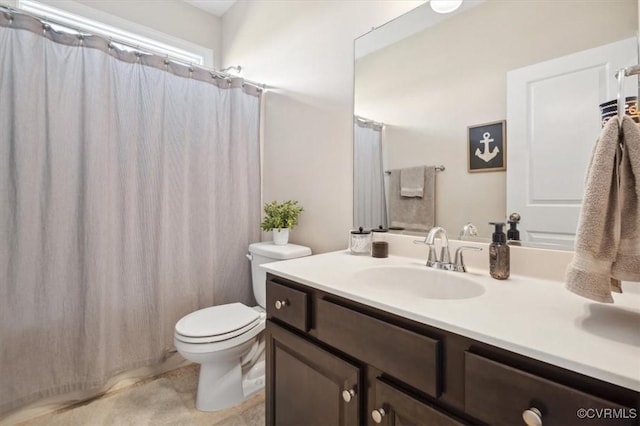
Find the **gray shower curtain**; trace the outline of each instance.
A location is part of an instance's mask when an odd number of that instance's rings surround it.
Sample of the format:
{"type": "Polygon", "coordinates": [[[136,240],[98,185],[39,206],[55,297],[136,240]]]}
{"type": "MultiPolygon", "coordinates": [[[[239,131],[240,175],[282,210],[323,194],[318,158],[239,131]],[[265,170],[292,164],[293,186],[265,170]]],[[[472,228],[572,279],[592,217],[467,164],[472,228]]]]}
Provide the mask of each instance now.
{"type": "Polygon", "coordinates": [[[106,41],[95,37],[80,38],[43,30],[41,23],[29,17],[0,14],[0,415],[38,399],[62,393],[99,388],[115,373],[162,361],[173,348],[173,326],[180,317],[199,308],[234,301],[253,303],[249,265],[244,255],[249,243],[260,239],[259,94],[247,92],[240,80],[215,82],[209,73],[163,62],[161,58],[109,48],[106,41]]]}

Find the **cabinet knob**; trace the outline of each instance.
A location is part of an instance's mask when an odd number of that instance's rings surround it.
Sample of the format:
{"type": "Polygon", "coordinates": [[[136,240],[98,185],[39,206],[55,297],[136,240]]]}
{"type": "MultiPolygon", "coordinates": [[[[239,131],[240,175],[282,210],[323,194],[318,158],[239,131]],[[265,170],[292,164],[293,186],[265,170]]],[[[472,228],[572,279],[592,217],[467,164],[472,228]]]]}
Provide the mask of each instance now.
{"type": "Polygon", "coordinates": [[[542,413],[536,407],[531,407],[531,408],[523,411],[522,416],[524,421],[527,426],[542,426],[542,413]]]}
{"type": "Polygon", "coordinates": [[[356,392],[354,388],[346,390],[344,390],[342,392],[342,397],[345,402],[350,402],[352,399],[356,394],[356,392]]]}
{"type": "Polygon", "coordinates": [[[376,409],[371,412],[371,416],[374,422],[377,424],[381,423],[383,419],[386,414],[385,410],[382,408],[378,408],[380,409],[376,409]]]}
{"type": "Polygon", "coordinates": [[[287,300],[277,300],[275,303],[275,307],[278,311],[279,310],[287,306],[288,304],[287,300]]]}

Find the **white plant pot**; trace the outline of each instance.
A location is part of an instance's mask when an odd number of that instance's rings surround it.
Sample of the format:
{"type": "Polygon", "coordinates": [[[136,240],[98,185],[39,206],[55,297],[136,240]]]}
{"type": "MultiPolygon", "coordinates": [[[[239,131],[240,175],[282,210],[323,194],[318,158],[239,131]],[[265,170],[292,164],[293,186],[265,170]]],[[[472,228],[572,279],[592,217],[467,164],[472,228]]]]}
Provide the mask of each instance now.
{"type": "Polygon", "coordinates": [[[285,245],[288,243],[289,235],[289,228],[284,228],[280,230],[276,229],[273,229],[273,236],[274,244],[277,245],[285,245]]]}

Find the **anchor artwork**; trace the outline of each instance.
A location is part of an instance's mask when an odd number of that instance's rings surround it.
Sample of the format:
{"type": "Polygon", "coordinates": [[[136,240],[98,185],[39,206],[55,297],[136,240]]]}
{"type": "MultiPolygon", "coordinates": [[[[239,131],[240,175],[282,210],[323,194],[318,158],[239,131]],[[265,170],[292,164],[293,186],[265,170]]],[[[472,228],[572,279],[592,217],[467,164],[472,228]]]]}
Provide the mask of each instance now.
{"type": "Polygon", "coordinates": [[[468,127],[468,172],[502,171],[506,170],[506,121],[499,121],[478,125],[468,127]]]}

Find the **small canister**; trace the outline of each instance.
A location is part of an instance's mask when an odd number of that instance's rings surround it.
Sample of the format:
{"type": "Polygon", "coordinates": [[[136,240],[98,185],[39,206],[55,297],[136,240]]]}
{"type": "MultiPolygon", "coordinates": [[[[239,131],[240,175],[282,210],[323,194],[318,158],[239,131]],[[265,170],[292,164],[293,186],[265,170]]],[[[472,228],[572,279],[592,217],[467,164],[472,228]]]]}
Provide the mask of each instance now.
{"type": "Polygon", "coordinates": [[[371,231],[365,230],[361,227],[357,230],[352,230],[350,233],[350,238],[349,249],[351,254],[358,255],[369,255],[371,251],[371,231]]]}
{"type": "Polygon", "coordinates": [[[388,243],[385,238],[388,230],[384,228],[381,224],[377,229],[373,229],[371,257],[384,258],[388,257],[388,243]]]}

